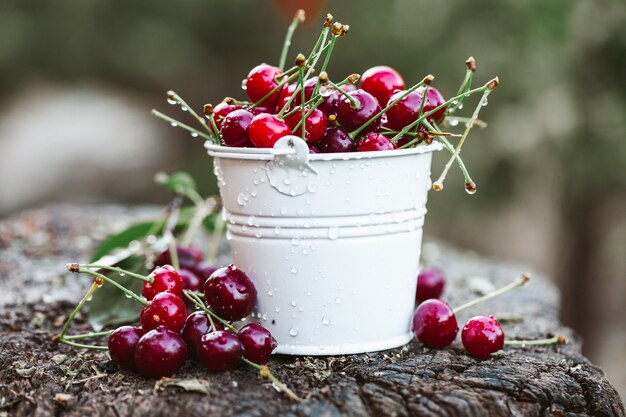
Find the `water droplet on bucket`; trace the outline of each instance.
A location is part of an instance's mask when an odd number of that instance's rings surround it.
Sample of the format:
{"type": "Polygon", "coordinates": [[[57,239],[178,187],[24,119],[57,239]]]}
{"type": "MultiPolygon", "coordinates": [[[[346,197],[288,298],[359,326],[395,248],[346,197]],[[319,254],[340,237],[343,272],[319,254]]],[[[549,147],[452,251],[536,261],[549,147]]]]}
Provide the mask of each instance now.
{"type": "Polygon", "coordinates": [[[278,313],[280,312],[280,307],[276,307],[275,312],[278,313]]]}
{"type": "Polygon", "coordinates": [[[299,331],[298,327],[291,327],[289,331],[290,336],[295,337],[298,335],[299,331]]]}
{"type": "Polygon", "coordinates": [[[256,219],[255,216],[249,216],[247,220],[247,223],[249,226],[253,226],[256,219]]]}
{"type": "Polygon", "coordinates": [[[291,269],[291,273],[293,274],[297,274],[298,273],[298,269],[296,267],[292,267],[291,269]]]}
{"type": "Polygon", "coordinates": [[[274,230],[274,234],[277,236],[281,234],[281,228],[280,226],[276,226],[274,230]]]}
{"type": "Polygon", "coordinates": [[[291,301],[291,305],[292,307],[296,307],[297,306],[297,302],[299,302],[295,299],[291,301]]]}
{"type": "Polygon", "coordinates": [[[322,323],[326,326],[330,325],[331,321],[327,316],[324,316],[322,319],[322,323]]]}
{"type": "Polygon", "coordinates": [[[300,238],[298,237],[293,237],[291,240],[291,244],[294,246],[298,246],[300,243],[300,238]]]}
{"type": "Polygon", "coordinates": [[[339,236],[339,228],[337,227],[332,227],[328,229],[328,238],[332,240],[336,240],[339,236]]]}
{"type": "Polygon", "coordinates": [[[335,302],[336,304],[340,304],[342,303],[342,299],[340,297],[336,297],[338,298],[335,298],[335,302]]]}
{"type": "Polygon", "coordinates": [[[228,229],[225,234],[226,240],[230,241],[231,239],[232,241],[232,234],[228,229]]]}

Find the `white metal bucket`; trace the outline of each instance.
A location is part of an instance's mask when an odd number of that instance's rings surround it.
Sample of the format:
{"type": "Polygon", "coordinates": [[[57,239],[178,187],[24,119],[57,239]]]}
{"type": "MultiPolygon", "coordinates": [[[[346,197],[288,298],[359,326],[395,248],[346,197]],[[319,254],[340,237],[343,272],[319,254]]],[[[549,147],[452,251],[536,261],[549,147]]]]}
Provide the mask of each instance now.
{"type": "Polygon", "coordinates": [[[412,337],[411,327],[427,194],[431,186],[430,173],[432,151],[441,149],[439,143],[412,149],[361,153],[308,154],[308,147],[300,138],[289,136],[280,140],[273,149],[230,148],[207,144],[209,154],[214,157],[214,165],[228,225],[227,235],[236,265],[247,273],[254,282],[258,291],[258,302],[254,317],[271,331],[278,342],[276,353],[302,355],[329,355],[350,354],[394,348],[409,342],[412,337]]]}

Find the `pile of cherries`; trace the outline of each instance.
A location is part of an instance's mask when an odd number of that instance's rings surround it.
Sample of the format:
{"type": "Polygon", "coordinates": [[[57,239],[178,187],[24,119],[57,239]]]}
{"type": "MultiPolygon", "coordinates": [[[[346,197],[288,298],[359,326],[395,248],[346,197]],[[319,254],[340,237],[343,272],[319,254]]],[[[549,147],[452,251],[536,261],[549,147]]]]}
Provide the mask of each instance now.
{"type": "MultiPolygon", "coordinates": [[[[376,66],[365,71],[360,78],[359,88],[352,83],[339,84],[329,83],[326,73],[308,78],[304,83],[304,103],[316,102],[305,107],[305,139],[312,153],[325,153],[391,150],[410,142],[411,137],[402,137],[394,143],[390,140],[388,132],[399,131],[417,120],[419,115],[428,112],[445,103],[443,95],[434,87],[429,87],[425,94],[425,87],[420,87],[410,93],[381,116],[370,122],[386,106],[405,93],[406,86],[402,76],[393,68],[386,66],[376,66]],[[427,99],[422,107],[422,97],[427,99]],[[315,93],[320,100],[313,100],[315,93]]],[[[298,83],[284,83],[287,76],[277,67],[267,64],[260,64],[252,69],[243,84],[250,103],[238,102],[229,98],[214,107],[210,106],[208,112],[215,123],[222,146],[271,148],[277,140],[286,135],[301,134],[300,126],[302,119],[301,96],[297,91],[298,83]]],[[[427,118],[428,121],[442,122],[447,108],[443,107],[427,118]]],[[[359,78],[355,76],[347,79],[354,81],[359,78]]]]}
{"type": "Polygon", "coordinates": [[[188,357],[200,362],[210,371],[222,371],[231,368],[244,358],[258,365],[266,364],[272,352],[276,347],[276,342],[269,331],[259,324],[251,322],[238,330],[229,323],[244,319],[252,312],[256,304],[257,292],[252,282],[244,272],[231,265],[220,269],[202,262],[202,253],[194,248],[178,247],[177,251],[180,267],[178,271],[168,264],[172,261],[167,250],[156,259],[156,267],[149,276],[152,282],[145,282],[142,292],[149,304],[143,307],[140,314],[141,327],[123,326],[113,331],[109,337],[108,346],[111,358],[122,368],[137,371],[143,376],[155,378],[170,376],[184,364],[188,357]],[[206,304],[215,316],[211,317],[205,311],[199,310],[187,315],[187,308],[183,299],[183,290],[197,291],[202,290],[206,304]]]}
{"type": "MultiPolygon", "coordinates": [[[[440,299],[445,286],[445,278],[441,270],[432,267],[423,269],[419,274],[415,302],[419,304],[414,314],[413,321],[413,329],[416,336],[427,347],[439,349],[444,348],[453,343],[456,338],[459,329],[454,311],[446,302],[440,299]]],[[[479,315],[470,319],[463,328],[461,336],[463,346],[471,356],[480,359],[488,359],[494,353],[504,349],[504,333],[498,321],[492,316],[479,315]]]]}

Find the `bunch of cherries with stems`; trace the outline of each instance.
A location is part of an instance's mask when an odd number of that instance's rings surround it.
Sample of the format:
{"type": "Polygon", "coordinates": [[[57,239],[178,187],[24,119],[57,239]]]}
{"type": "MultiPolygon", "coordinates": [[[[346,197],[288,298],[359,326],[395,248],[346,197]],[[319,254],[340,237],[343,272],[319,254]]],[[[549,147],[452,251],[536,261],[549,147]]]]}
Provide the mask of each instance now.
{"type": "MultiPolygon", "coordinates": [[[[419,274],[415,302],[419,304],[415,311],[413,319],[413,330],[418,340],[428,347],[438,349],[444,348],[452,344],[456,338],[459,329],[457,324],[456,315],[461,311],[498,296],[523,285],[530,280],[530,274],[523,274],[521,278],[501,288],[453,309],[444,301],[440,299],[445,286],[445,279],[442,271],[437,268],[431,267],[423,269],[419,274]]],[[[512,346],[525,346],[562,344],[567,343],[567,339],[561,335],[544,339],[522,340],[506,340],[501,326],[497,319],[493,316],[478,315],[469,319],[462,330],[461,336],[462,344],[471,357],[483,360],[491,358],[493,354],[502,351],[505,345],[512,346]]]]}
{"type": "Polygon", "coordinates": [[[177,371],[189,357],[200,362],[210,371],[226,371],[242,361],[258,370],[261,376],[272,381],[276,387],[294,399],[299,400],[298,396],[272,374],[267,365],[271,354],[277,345],[269,330],[257,323],[250,323],[238,328],[233,323],[243,320],[251,314],[256,304],[257,291],[253,283],[245,273],[232,264],[226,267],[214,269],[201,285],[191,285],[179,271],[192,271],[197,278],[202,272],[201,252],[189,247],[179,246],[173,251],[168,249],[156,258],[154,271],[146,276],[109,265],[71,263],[66,266],[70,272],[94,276],[94,283],[69,317],[59,335],[54,338],[57,342],[80,348],[107,350],[112,358],[121,368],[138,372],[143,376],[153,378],[169,377],[177,371]],[[141,304],[140,326],[123,326],[111,331],[89,333],[77,335],[66,335],[71,323],[82,307],[104,283],[117,287],[125,295],[141,304]],[[144,281],[141,297],[107,276],[103,271],[112,271],[144,281]],[[90,338],[108,336],[108,346],[89,345],[81,343],[80,339],[90,338]],[[189,314],[183,297],[198,309],[189,314]],[[165,263],[172,260],[181,266],[179,270],[165,263]]]}
{"type": "Polygon", "coordinates": [[[292,36],[298,24],[304,21],[304,11],[298,10],[288,30],[277,67],[263,63],[253,68],[242,84],[248,99],[239,101],[229,96],[216,106],[205,104],[203,117],[196,113],[175,91],[167,91],[167,101],[193,116],[202,128],[198,129],[174,119],[156,110],[152,110],[152,114],[211,143],[231,147],[272,148],[277,140],[287,135],[298,135],[308,144],[311,153],[364,152],[404,149],[439,141],[451,155],[441,175],[433,184],[434,190],[441,190],[450,167],[456,161],[464,176],[466,192],[473,194],[478,188],[470,176],[459,154],[472,127],[486,127],[485,123],[478,119],[481,108],[487,104],[487,97],[499,84],[497,76],[479,88],[471,88],[477,62],[471,56],[466,62],[466,74],[456,94],[447,100],[437,88],[431,86],[435,76],[428,75],[409,88],[400,73],[388,66],[376,66],[365,71],[362,75],[353,74],[338,82],[332,81],[327,72],[330,59],[337,41],[348,33],[350,26],[334,21],[332,15],[328,14],[321,33],[309,55],[298,54],[292,67],[284,69],[292,36]],[[483,94],[470,118],[456,116],[456,112],[462,109],[465,99],[474,94],[483,94]],[[443,126],[454,127],[463,124],[465,128],[461,134],[442,131],[443,126]],[[450,138],[460,138],[456,146],[451,143],[450,138]],[[313,76],[320,61],[319,76],[313,76]]]}

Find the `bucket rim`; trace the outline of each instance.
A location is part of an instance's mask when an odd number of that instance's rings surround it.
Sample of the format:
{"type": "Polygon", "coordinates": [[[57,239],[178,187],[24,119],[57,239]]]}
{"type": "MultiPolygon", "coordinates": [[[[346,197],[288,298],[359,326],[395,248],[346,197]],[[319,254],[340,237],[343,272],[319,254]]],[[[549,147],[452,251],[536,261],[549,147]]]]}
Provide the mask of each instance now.
{"type": "MultiPolygon", "coordinates": [[[[438,142],[434,142],[428,145],[419,145],[413,148],[388,150],[382,151],[360,152],[322,153],[308,155],[309,161],[318,161],[357,160],[377,158],[396,157],[429,153],[443,149],[443,145],[438,142]]],[[[204,145],[210,156],[221,158],[268,161],[273,159],[278,155],[285,155],[293,153],[290,149],[230,147],[213,144],[208,142],[204,145]]]]}

